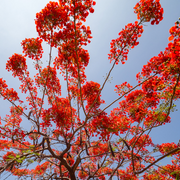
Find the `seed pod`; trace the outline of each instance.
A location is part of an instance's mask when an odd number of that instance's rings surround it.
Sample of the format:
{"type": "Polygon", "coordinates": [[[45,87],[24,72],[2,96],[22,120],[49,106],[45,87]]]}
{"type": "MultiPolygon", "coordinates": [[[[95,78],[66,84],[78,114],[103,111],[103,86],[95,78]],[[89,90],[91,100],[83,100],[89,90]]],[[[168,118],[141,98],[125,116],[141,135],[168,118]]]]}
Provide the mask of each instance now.
{"type": "Polygon", "coordinates": [[[98,169],[100,169],[100,166],[98,161],[98,169]]]}
{"type": "Polygon", "coordinates": [[[42,144],[42,148],[43,148],[42,152],[43,154],[45,144],[45,140],[43,136],[42,144]]]}
{"type": "Polygon", "coordinates": [[[67,155],[67,159],[69,156],[71,158],[72,157],[70,153],[68,151],[67,155]]]}
{"type": "Polygon", "coordinates": [[[12,143],[16,142],[14,140],[14,136],[12,136],[12,143]]]}
{"type": "Polygon", "coordinates": [[[120,180],[118,171],[117,169],[117,174],[118,180],[120,180]]]}
{"type": "Polygon", "coordinates": [[[28,115],[28,120],[30,120],[30,117],[32,113],[32,110],[31,110],[28,115]]]}
{"type": "Polygon", "coordinates": [[[14,166],[14,161],[10,166],[10,170],[11,172],[14,166]]]}
{"type": "Polygon", "coordinates": [[[110,141],[108,142],[110,143],[108,143],[110,151],[113,157],[115,157],[115,155],[112,148],[110,141]]]}
{"type": "Polygon", "coordinates": [[[129,151],[130,149],[130,147],[127,142],[123,139],[122,140],[127,147],[129,151]]]}
{"type": "Polygon", "coordinates": [[[82,135],[80,131],[80,147],[82,144],[82,135]]]}
{"type": "Polygon", "coordinates": [[[89,136],[90,137],[88,132],[86,128],[84,128],[87,136],[89,140],[89,136]]]}
{"type": "Polygon", "coordinates": [[[89,155],[88,150],[88,146],[86,141],[85,146],[86,154],[89,155]]]}

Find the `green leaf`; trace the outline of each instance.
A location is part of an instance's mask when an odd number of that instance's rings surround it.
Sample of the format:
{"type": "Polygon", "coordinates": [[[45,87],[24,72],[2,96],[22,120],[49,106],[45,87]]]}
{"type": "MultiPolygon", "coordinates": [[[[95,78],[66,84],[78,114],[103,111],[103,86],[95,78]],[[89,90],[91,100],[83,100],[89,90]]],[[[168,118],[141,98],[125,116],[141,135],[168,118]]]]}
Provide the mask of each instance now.
{"type": "Polygon", "coordinates": [[[16,158],[20,158],[20,155],[16,155],[16,158]]]}
{"type": "Polygon", "coordinates": [[[35,162],[31,159],[27,159],[27,160],[28,163],[32,163],[35,162]]]}
{"type": "Polygon", "coordinates": [[[16,159],[16,162],[21,163],[24,161],[20,159],[16,159]]]}
{"type": "Polygon", "coordinates": [[[11,155],[8,155],[9,160],[10,159],[14,159],[15,157],[11,155]]]}
{"type": "Polygon", "coordinates": [[[179,175],[180,174],[176,175],[176,180],[179,180],[179,175]]]}
{"type": "Polygon", "coordinates": [[[24,156],[20,159],[25,160],[27,158],[24,156]]]}
{"type": "Polygon", "coordinates": [[[36,152],[31,153],[37,156],[41,155],[40,154],[36,152]]]}

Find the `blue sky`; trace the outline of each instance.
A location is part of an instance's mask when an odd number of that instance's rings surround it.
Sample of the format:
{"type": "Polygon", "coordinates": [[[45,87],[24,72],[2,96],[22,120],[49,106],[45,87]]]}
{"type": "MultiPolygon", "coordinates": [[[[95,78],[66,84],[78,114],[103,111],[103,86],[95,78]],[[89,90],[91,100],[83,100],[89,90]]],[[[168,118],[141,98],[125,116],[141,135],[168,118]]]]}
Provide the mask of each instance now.
{"type": "MultiPolygon", "coordinates": [[[[101,84],[103,81],[111,66],[109,62],[107,54],[109,53],[111,39],[116,38],[121,29],[128,23],[134,22],[136,20],[136,16],[133,12],[133,7],[139,1],[135,0],[98,0],[95,8],[95,12],[89,15],[86,24],[90,26],[91,28],[93,38],[91,44],[85,48],[89,50],[90,56],[90,62],[86,72],[88,81],[89,80],[95,81],[101,84]]],[[[103,92],[103,97],[108,105],[112,101],[118,96],[114,92],[114,88],[116,84],[120,84],[125,81],[129,82],[132,85],[136,85],[135,76],[147,62],[150,58],[159,54],[159,52],[164,50],[168,43],[169,31],[170,27],[173,26],[180,16],[180,10],[179,12],[180,0],[167,1],[169,0],[161,0],[162,7],[164,8],[164,20],[158,25],[151,26],[150,23],[146,23],[144,27],[144,32],[139,40],[140,44],[129,52],[128,60],[124,65],[118,64],[111,75],[112,79],[106,86],[103,92]]],[[[2,77],[6,80],[8,85],[16,90],[19,88],[18,79],[14,79],[9,72],[5,71],[5,66],[6,62],[11,55],[15,53],[22,53],[20,42],[26,38],[37,37],[34,21],[36,13],[40,11],[50,0],[5,0],[7,1],[0,0],[0,55],[1,59],[0,74],[0,78],[2,77]]],[[[164,127],[155,129],[152,133],[153,140],[157,143],[164,142],[178,142],[180,136],[179,125],[180,127],[179,110],[171,115],[172,119],[172,123],[167,125],[164,127]]],[[[0,116],[4,116],[8,111],[9,103],[0,99],[0,116]]],[[[49,48],[45,46],[43,60],[45,63],[48,58],[49,48]]],[[[29,58],[28,63],[31,73],[35,73],[31,60],[29,58]]],[[[57,51],[53,49],[53,56],[55,57],[57,51]]],[[[180,108],[180,102],[177,102],[177,109],[180,108]]],[[[62,86],[66,87],[61,80],[62,86]]]]}

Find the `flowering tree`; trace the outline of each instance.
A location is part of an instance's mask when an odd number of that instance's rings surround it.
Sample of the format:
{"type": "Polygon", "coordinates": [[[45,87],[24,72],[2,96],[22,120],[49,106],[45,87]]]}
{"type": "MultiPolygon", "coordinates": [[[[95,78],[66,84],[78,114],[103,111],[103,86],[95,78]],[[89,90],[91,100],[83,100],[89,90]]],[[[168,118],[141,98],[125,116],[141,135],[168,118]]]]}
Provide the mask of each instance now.
{"type": "Polygon", "coordinates": [[[23,55],[14,53],[7,62],[6,69],[12,71],[12,75],[18,78],[21,83],[20,88],[22,92],[26,94],[26,100],[28,104],[21,100],[16,91],[8,87],[4,79],[0,79],[0,96],[11,103],[10,114],[1,119],[0,133],[1,151],[0,173],[7,171],[20,178],[42,179],[46,180],[51,179],[111,179],[115,177],[122,180],[136,180],[140,178],[147,180],[158,179],[180,179],[180,144],[170,143],[154,144],[150,136],[151,129],[170,123],[170,113],[174,107],[174,101],[180,98],[180,28],[178,20],[170,30],[169,44],[165,50],[148,62],[136,76],[138,84],[134,87],[125,82],[120,85],[116,85],[115,90],[119,97],[110,104],[102,108],[105,101],[100,97],[114,67],[120,63],[124,64],[127,59],[129,50],[139,44],[138,39],[143,32],[143,24],[149,22],[153,25],[159,23],[163,18],[163,8],[158,0],[140,0],[134,8],[138,21],[128,24],[118,33],[118,38],[111,41],[111,48],[108,57],[111,63],[111,67],[103,84],[86,80],[85,69],[89,62],[89,53],[84,48],[92,39],[90,27],[83,24],[89,14],[94,12],[93,6],[97,3],[92,0],[59,0],[59,2],[49,2],[41,12],[36,14],[35,24],[39,37],[22,40],[23,55]],[[50,45],[49,61],[46,67],[42,67],[41,62],[43,51],[42,44],[43,40],[50,45]],[[31,79],[26,63],[26,57],[34,61],[37,74],[31,79]],[[59,79],[60,73],[66,82],[67,97],[61,97],[61,85],[59,79]],[[168,156],[172,156],[172,164],[160,166],[156,163],[168,156]],[[24,129],[21,124],[23,116],[31,125],[29,129],[24,129]],[[58,54],[56,58],[52,58],[52,48],[58,48],[58,54]],[[118,101],[120,106],[113,108],[109,114],[105,111],[113,106],[118,101]],[[72,101],[77,102],[74,107],[72,101]]]}

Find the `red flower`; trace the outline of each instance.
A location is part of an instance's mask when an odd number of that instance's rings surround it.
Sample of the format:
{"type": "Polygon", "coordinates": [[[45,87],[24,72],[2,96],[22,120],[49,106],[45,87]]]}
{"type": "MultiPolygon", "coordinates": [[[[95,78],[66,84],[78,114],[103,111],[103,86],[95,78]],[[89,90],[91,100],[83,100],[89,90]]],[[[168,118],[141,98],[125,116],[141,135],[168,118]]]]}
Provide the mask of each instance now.
{"type": "Polygon", "coordinates": [[[13,72],[13,76],[15,77],[18,76],[22,76],[25,72],[27,68],[26,61],[25,57],[19,54],[14,53],[16,54],[12,55],[12,57],[10,57],[6,64],[6,68],[8,71],[12,71],[13,72]]]}
{"type": "Polygon", "coordinates": [[[143,21],[144,22],[150,22],[151,20],[151,24],[154,25],[154,23],[159,24],[159,23],[163,18],[163,7],[162,9],[160,2],[159,4],[159,0],[140,0],[136,5],[134,8],[136,10],[134,11],[137,15],[137,18],[143,21]]]}
{"type": "Polygon", "coordinates": [[[23,47],[23,54],[24,52],[26,57],[27,56],[30,58],[34,59],[39,60],[42,56],[43,51],[41,43],[42,43],[42,38],[41,40],[38,36],[38,38],[31,38],[23,40],[21,44],[23,47]]]}

